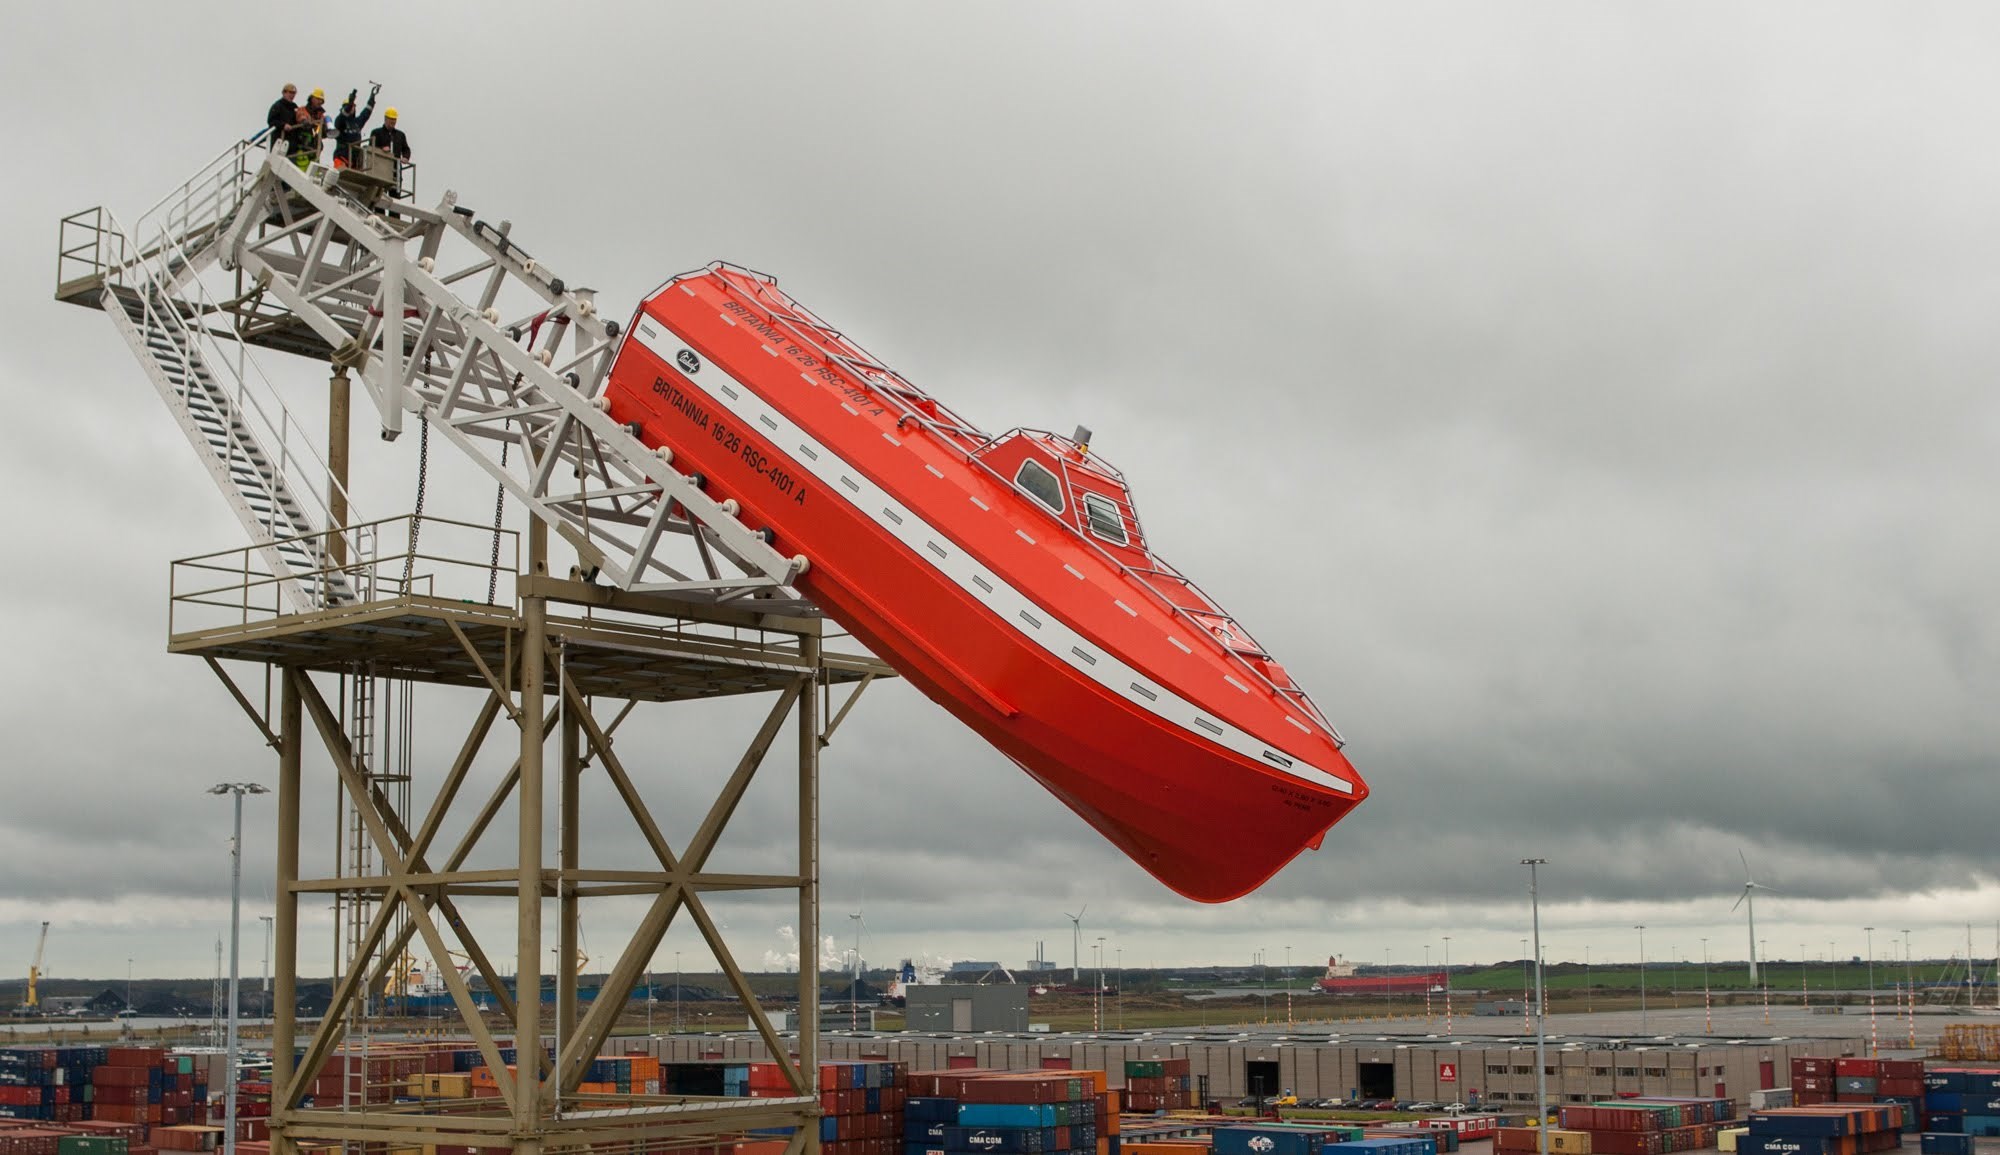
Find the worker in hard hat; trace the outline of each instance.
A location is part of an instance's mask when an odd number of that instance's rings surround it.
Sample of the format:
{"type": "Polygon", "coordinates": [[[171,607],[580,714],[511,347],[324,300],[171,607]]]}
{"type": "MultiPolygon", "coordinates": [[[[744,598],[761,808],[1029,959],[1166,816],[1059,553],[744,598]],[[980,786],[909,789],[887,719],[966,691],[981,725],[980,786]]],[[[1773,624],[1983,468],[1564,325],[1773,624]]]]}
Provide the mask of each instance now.
{"type": "Polygon", "coordinates": [[[351,90],[333,121],[335,145],[333,163],[336,170],[358,164],[363,138],[363,129],[373,113],[380,85],[371,85],[371,91],[365,107],[357,111],[358,88],[351,90]]]}
{"type": "Polygon", "coordinates": [[[297,109],[295,122],[287,134],[287,158],[302,171],[307,171],[318,159],[322,145],[324,122],[316,116],[310,106],[302,106],[297,109]]]}
{"type": "Polygon", "coordinates": [[[369,141],[371,147],[388,152],[398,161],[405,162],[411,160],[411,149],[406,135],[398,126],[398,110],[392,106],[384,109],[384,123],[370,134],[369,141]]]}
{"type": "Polygon", "coordinates": [[[267,145],[274,150],[286,144],[292,127],[297,121],[298,106],[296,102],[297,88],[295,84],[288,83],[283,86],[281,95],[270,107],[267,113],[267,145]]]}

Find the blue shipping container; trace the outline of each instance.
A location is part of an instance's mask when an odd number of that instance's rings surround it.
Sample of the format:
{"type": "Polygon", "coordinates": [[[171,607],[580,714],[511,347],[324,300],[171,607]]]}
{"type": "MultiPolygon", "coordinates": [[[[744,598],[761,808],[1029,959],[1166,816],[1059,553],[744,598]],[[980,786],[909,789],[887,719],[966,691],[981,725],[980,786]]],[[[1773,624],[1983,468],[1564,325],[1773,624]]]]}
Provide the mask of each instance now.
{"type": "Polygon", "coordinates": [[[1328,1144],[1322,1148],[1323,1155],[1435,1155],[1436,1145],[1427,1137],[1406,1138],[1381,1138],[1354,1140],[1328,1144]]]}
{"type": "Polygon", "coordinates": [[[1957,1090],[1928,1090],[1924,1097],[1926,1110],[1933,1112],[1948,1112],[1957,1113],[1962,1111],[1963,1094],[1957,1090]]]}
{"type": "Polygon", "coordinates": [[[1837,1137],[1849,1134],[1851,1118],[1846,1115],[1798,1115],[1752,1112],[1749,1121],[1751,1135],[1837,1137]]]}
{"type": "Polygon", "coordinates": [[[1827,1137],[1751,1133],[1740,1136],[1737,1141],[1738,1155],[1827,1155],[1829,1141],[1827,1137]]]}
{"type": "Polygon", "coordinates": [[[1278,1128],[1238,1127],[1222,1127],[1213,1132],[1213,1155],[1319,1155],[1324,1145],[1324,1136],[1317,1132],[1278,1128]]]}
{"type": "Polygon", "coordinates": [[[1920,1143],[1922,1155],[1974,1155],[1974,1142],[1971,1136],[1952,1133],[1925,1133],[1921,1136],[1920,1143]]]}
{"type": "Polygon", "coordinates": [[[1056,1126],[1058,1122],[1053,1104],[964,1103],[959,1106],[956,1123],[962,1127],[1045,1128],[1056,1126]]]}
{"type": "Polygon", "coordinates": [[[1926,1121],[1927,1129],[1932,1132],[1943,1133],[1963,1133],[1963,1116],[1957,1113],[1930,1113],[1926,1121]]]}
{"type": "Polygon", "coordinates": [[[974,1128],[962,1127],[945,1127],[944,1132],[944,1145],[947,1151],[985,1155],[1038,1155],[1053,1146],[1047,1131],[1037,1128],[1014,1129],[991,1127],[974,1128]]]}
{"type": "Polygon", "coordinates": [[[2000,1136],[2000,1115],[1982,1115],[1967,1114],[1962,1117],[1965,1134],[1988,1137],[2000,1136]]]}
{"type": "Polygon", "coordinates": [[[914,1123],[952,1123],[956,1121],[959,1104],[956,1100],[938,1097],[910,1097],[905,1100],[905,1120],[914,1123]]]}

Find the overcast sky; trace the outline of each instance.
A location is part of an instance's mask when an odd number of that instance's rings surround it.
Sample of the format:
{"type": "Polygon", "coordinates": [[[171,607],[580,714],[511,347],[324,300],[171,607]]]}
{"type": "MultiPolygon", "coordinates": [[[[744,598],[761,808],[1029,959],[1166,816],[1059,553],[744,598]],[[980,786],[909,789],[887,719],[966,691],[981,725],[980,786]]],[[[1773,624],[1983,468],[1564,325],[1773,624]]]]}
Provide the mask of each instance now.
{"type": "MultiPolygon", "coordinates": [[[[16,5],[0,53],[11,171],[0,238],[0,462],[9,660],[0,670],[0,977],[24,973],[38,921],[50,919],[49,970],[75,976],[208,974],[227,913],[227,805],[200,792],[218,779],[270,779],[273,761],[200,663],[164,654],[167,561],[239,544],[243,535],[105,317],[50,301],[57,219],[98,203],[132,218],[260,118],[284,81],[338,93],[374,78],[412,138],[426,202],[448,187],[619,316],[666,276],[720,257],[756,268],[985,427],[1085,425],[1132,481],[1153,542],[1261,635],[1343,730],[1373,798],[1255,896],[1209,908],[1170,895],[975,737],[904,685],[873,690],[827,753],[824,819],[826,926],[847,945],[862,906],[868,959],[1070,957],[1068,910],[1126,962],[1383,960],[1519,958],[1528,918],[1520,857],[1542,856],[1550,958],[1636,959],[1641,922],[1650,956],[1742,958],[1739,849],[1772,887],[1757,911],[1771,954],[1850,957],[1910,926],[1918,956],[1994,950],[1999,549],[1990,510],[2000,471],[2000,405],[1991,386],[2000,298],[2000,12],[1974,4],[1172,4],[400,5],[16,5]]],[[[734,703],[635,715],[620,746],[655,786],[723,772],[761,707],[734,703]]],[[[409,508],[415,439],[384,448],[357,422],[370,517],[409,508]]],[[[787,846],[788,792],[776,778],[752,797],[728,862],[770,864],[787,846]]],[[[434,788],[470,699],[423,698],[417,795],[434,788]]],[[[433,463],[432,509],[489,517],[492,488],[443,449],[433,463]]],[[[783,909],[720,903],[746,962],[784,949],[783,909]]],[[[250,915],[269,911],[270,803],[252,801],[245,863],[250,915]]],[[[597,865],[642,864],[593,782],[597,865]]],[[[267,358],[312,417],[325,368],[267,358]]],[[[586,938],[608,955],[634,914],[621,906],[588,916],[586,938]]],[[[678,928],[657,960],[704,957],[678,928]]]]}

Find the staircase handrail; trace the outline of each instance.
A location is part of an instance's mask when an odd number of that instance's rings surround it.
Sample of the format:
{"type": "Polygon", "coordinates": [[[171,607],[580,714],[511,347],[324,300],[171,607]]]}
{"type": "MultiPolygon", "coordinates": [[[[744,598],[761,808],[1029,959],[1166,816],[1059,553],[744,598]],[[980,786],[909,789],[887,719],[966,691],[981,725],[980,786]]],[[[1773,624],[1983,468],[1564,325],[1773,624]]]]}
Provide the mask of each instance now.
{"type": "Polygon", "coordinates": [[[266,128],[223,149],[192,176],[133,218],[134,231],[127,234],[142,259],[158,246],[145,246],[143,231],[150,227],[158,232],[161,240],[183,240],[195,226],[196,212],[212,213],[214,219],[201,224],[220,224],[241,202],[262,163],[245,164],[251,152],[264,153],[270,130],[266,128]]]}
{"type": "MultiPolygon", "coordinates": [[[[105,270],[106,289],[123,288],[138,296],[146,313],[177,329],[188,346],[198,350],[218,385],[227,393],[275,475],[288,483],[287,488],[317,520],[316,529],[325,530],[333,526],[327,493],[317,484],[323,477],[330,488],[348,500],[348,526],[365,521],[314,446],[304,426],[297,423],[242,337],[229,329],[229,344],[226,348],[211,325],[191,323],[180,309],[159,307],[169,294],[172,259],[178,258],[184,268],[192,258],[174,236],[164,235],[155,250],[105,270]],[[296,484],[295,462],[308,476],[308,484],[296,484]],[[275,421],[268,410],[275,409],[278,415],[275,421]]],[[[226,316],[198,278],[189,278],[171,291],[186,298],[200,316],[226,316]]],[[[105,208],[102,225],[122,251],[133,247],[131,234],[113,212],[105,208]]],[[[247,450],[232,428],[224,428],[233,449],[247,450]]]]}

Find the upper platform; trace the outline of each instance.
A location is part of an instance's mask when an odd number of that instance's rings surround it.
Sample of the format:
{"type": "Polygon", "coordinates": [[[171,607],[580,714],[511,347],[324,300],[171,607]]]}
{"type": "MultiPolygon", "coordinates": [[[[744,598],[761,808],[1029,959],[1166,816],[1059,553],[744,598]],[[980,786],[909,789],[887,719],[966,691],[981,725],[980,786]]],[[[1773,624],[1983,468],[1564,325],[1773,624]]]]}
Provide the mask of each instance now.
{"type": "MultiPolygon", "coordinates": [[[[328,563],[353,599],[302,612],[290,609],[255,545],[181,560],[172,565],[168,650],[214,659],[259,662],[338,674],[369,662],[375,675],[474,688],[508,685],[526,624],[517,599],[528,596],[548,599],[547,634],[563,651],[568,676],[582,694],[642,701],[679,701],[779,690],[809,670],[828,685],[895,675],[871,655],[822,650],[816,663],[805,655],[807,639],[839,644],[822,617],[795,614],[790,603],[762,605],[757,597],[719,603],[645,592],[628,592],[580,580],[518,574],[513,560],[513,534],[438,518],[424,518],[421,533],[426,546],[416,561],[397,551],[328,563]],[[499,562],[479,557],[497,537],[499,562]]],[[[409,517],[359,527],[361,540],[394,543],[408,540],[409,517]]],[[[555,689],[555,664],[550,662],[548,690],[555,689]]]]}

